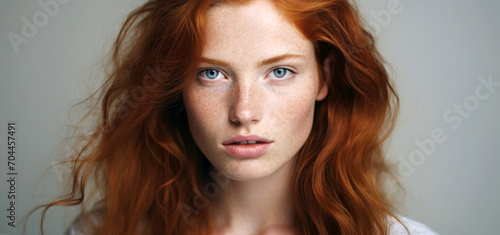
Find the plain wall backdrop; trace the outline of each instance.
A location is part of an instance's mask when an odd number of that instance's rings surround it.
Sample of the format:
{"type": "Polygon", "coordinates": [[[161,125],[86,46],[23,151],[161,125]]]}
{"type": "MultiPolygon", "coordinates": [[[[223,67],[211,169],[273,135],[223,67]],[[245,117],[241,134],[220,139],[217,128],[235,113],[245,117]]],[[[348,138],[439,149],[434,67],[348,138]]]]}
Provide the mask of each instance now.
{"type": "MultiPolygon", "coordinates": [[[[399,120],[390,142],[388,156],[397,167],[396,171],[406,191],[400,210],[401,214],[425,223],[440,234],[498,234],[500,230],[500,176],[497,169],[500,165],[500,44],[500,0],[445,0],[441,1],[421,0],[356,0],[366,22],[374,30],[380,51],[390,65],[390,70],[401,99],[401,106],[399,120]]],[[[60,144],[67,134],[69,125],[75,123],[79,114],[69,113],[71,106],[86,98],[102,81],[102,73],[98,64],[110,47],[126,15],[143,1],[55,0],[0,1],[0,230],[0,234],[22,234],[21,219],[34,206],[54,199],[62,187],[65,169],[48,167],[60,160],[63,154],[71,151],[71,147],[60,144]],[[8,225],[10,183],[9,179],[7,138],[9,122],[16,122],[16,177],[15,186],[16,228],[8,225]],[[52,3],[47,9],[46,3],[52,3]]],[[[50,210],[46,223],[46,234],[61,234],[75,216],[75,210],[57,208],[50,210]]],[[[37,215],[29,220],[26,234],[39,234],[37,215]]]]}

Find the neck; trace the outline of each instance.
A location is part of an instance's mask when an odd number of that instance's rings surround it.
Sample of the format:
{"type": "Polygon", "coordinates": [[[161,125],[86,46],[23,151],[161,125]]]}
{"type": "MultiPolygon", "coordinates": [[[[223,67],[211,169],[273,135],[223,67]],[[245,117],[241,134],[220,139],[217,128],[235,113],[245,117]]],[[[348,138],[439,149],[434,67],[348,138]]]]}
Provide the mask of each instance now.
{"type": "Polygon", "coordinates": [[[213,224],[214,230],[223,231],[222,233],[243,234],[260,234],[266,231],[288,229],[294,227],[295,217],[295,213],[292,194],[292,177],[295,165],[295,161],[291,161],[273,174],[263,178],[249,181],[238,181],[230,180],[229,184],[222,190],[220,195],[212,200],[211,206],[213,217],[213,224]]]}

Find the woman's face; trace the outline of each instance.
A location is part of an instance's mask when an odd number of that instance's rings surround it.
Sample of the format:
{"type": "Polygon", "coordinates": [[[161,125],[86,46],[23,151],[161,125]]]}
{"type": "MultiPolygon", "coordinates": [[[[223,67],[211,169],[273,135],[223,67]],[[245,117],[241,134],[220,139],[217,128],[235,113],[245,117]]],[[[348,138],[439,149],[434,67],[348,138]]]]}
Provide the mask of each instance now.
{"type": "Polygon", "coordinates": [[[250,180],[269,176],[285,166],[290,166],[308,137],[312,127],[315,101],[323,99],[327,92],[326,86],[320,86],[318,68],[312,43],[307,39],[290,23],[281,16],[271,1],[254,1],[249,4],[240,6],[226,5],[213,7],[207,12],[206,31],[206,43],[202,52],[202,57],[198,72],[183,92],[190,130],[197,145],[212,164],[226,176],[234,180],[250,180]]]}

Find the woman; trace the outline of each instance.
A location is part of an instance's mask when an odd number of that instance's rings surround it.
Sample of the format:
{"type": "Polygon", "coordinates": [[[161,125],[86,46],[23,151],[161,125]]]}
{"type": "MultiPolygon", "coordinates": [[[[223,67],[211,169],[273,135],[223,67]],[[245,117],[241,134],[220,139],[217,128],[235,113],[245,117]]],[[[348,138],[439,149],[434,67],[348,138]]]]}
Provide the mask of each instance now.
{"type": "Polygon", "coordinates": [[[46,211],[52,205],[76,205],[87,202],[87,186],[92,179],[101,196],[91,212],[85,212],[70,229],[71,234],[326,234],[433,234],[424,225],[394,215],[382,189],[384,176],[389,171],[381,152],[381,144],[391,131],[397,106],[397,98],[371,36],[362,26],[356,11],[347,0],[207,1],[150,0],[129,15],[115,44],[113,56],[113,71],[103,89],[101,117],[98,126],[74,160],[72,190],[65,198],[44,206],[46,211]]]}

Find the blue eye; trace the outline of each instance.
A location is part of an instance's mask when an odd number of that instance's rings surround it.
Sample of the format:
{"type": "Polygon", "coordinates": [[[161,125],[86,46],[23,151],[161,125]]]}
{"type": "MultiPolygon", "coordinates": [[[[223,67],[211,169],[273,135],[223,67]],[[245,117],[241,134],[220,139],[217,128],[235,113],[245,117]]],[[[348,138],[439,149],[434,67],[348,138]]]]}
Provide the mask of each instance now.
{"type": "Polygon", "coordinates": [[[216,79],[224,76],[221,72],[215,69],[208,69],[201,71],[199,74],[199,76],[205,79],[210,80],[214,80],[216,79]]]}
{"type": "Polygon", "coordinates": [[[277,68],[272,71],[272,76],[278,78],[285,78],[290,76],[293,72],[291,70],[284,68],[277,68]]]}

